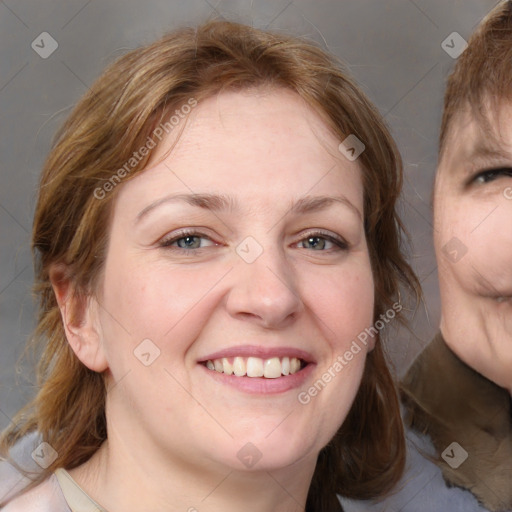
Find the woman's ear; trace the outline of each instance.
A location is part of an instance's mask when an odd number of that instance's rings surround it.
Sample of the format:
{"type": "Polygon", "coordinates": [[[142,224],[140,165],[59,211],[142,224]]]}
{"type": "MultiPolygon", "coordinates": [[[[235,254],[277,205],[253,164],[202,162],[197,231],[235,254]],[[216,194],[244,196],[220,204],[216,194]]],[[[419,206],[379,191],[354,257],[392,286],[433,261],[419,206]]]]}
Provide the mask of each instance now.
{"type": "Polygon", "coordinates": [[[65,333],[69,344],[81,362],[91,370],[101,373],[109,367],[104,350],[98,303],[94,297],[76,290],[69,271],[69,267],[63,264],[55,264],[50,269],[49,275],[52,286],[60,311],[65,333]]]}
{"type": "Polygon", "coordinates": [[[370,336],[368,337],[367,346],[367,353],[368,353],[374,350],[376,344],[379,340],[378,334],[377,336],[370,336]]]}

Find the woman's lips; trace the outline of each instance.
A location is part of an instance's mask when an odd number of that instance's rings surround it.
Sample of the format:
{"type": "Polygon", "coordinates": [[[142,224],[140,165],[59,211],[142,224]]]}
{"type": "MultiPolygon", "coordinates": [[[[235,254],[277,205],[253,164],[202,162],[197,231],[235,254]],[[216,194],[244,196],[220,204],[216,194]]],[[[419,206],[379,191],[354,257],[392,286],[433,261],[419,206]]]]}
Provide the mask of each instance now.
{"type": "Polygon", "coordinates": [[[276,357],[281,358],[287,357],[300,359],[308,363],[314,363],[315,361],[312,355],[304,350],[292,347],[273,347],[275,348],[255,345],[240,345],[220,350],[202,357],[198,362],[205,363],[209,360],[215,361],[216,359],[242,357],[255,357],[263,359],[268,359],[276,357]]]}
{"type": "Polygon", "coordinates": [[[295,373],[274,378],[241,376],[231,375],[207,368],[205,364],[198,365],[205,370],[208,376],[222,384],[228,385],[243,392],[251,394],[273,394],[282,393],[301,386],[310,376],[316,364],[312,363],[304,363],[304,366],[295,373]]]}
{"type": "Polygon", "coordinates": [[[206,366],[208,369],[229,375],[234,375],[238,377],[246,376],[253,378],[265,377],[266,378],[276,378],[297,373],[301,368],[307,364],[301,359],[294,357],[274,357],[266,359],[252,356],[250,357],[242,357],[238,356],[233,358],[221,358],[207,361],[206,366]]]}
{"type": "Polygon", "coordinates": [[[234,387],[244,392],[260,394],[279,393],[298,387],[308,378],[316,364],[312,355],[306,351],[292,347],[264,347],[256,345],[238,345],[212,353],[199,360],[199,364],[209,376],[217,381],[234,387]]]}

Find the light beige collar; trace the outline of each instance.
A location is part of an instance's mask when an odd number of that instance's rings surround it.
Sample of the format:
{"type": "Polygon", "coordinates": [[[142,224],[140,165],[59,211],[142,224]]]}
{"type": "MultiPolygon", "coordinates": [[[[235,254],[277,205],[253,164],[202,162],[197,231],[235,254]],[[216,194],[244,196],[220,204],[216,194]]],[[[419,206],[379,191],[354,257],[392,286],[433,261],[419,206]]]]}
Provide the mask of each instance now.
{"type": "Polygon", "coordinates": [[[55,472],[58,481],[68,505],[73,512],[108,512],[98,504],[77,484],[66,470],[62,468],[58,468],[55,472]]]}

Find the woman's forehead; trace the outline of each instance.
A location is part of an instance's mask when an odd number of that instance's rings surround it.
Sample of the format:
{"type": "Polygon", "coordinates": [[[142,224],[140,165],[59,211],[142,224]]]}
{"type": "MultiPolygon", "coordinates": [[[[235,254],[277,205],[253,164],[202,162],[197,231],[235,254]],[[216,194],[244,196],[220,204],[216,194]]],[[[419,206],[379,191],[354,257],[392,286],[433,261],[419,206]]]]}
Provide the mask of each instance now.
{"type": "Polygon", "coordinates": [[[444,179],[451,176],[455,178],[461,173],[465,175],[478,169],[492,166],[497,164],[501,165],[512,160],[512,103],[505,101],[492,107],[488,103],[479,113],[468,107],[463,109],[452,118],[440,155],[436,177],[436,184],[445,183],[444,179]]]}
{"type": "Polygon", "coordinates": [[[290,191],[299,179],[304,179],[303,194],[314,186],[321,187],[325,182],[331,186],[337,183],[342,184],[349,180],[361,184],[359,163],[350,161],[338,151],[339,141],[316,113],[296,94],[287,91],[277,90],[261,95],[257,93],[226,93],[210,98],[196,107],[185,122],[185,127],[179,135],[172,133],[156,148],[151,160],[153,165],[141,173],[140,180],[145,175],[154,175],[154,179],[162,183],[166,177],[169,183],[171,176],[184,187],[188,186],[195,191],[200,187],[220,187],[223,182],[229,186],[237,184],[241,187],[250,183],[251,187],[256,187],[260,184],[268,189],[286,184],[290,191]]]}
{"type": "MultiPolygon", "coordinates": [[[[234,155],[240,148],[236,145],[243,140],[243,148],[257,148],[264,145],[267,150],[269,145],[293,148],[298,153],[306,143],[309,150],[322,146],[338,147],[339,142],[332,132],[315,111],[295,92],[280,88],[258,88],[241,91],[226,91],[205,99],[183,121],[183,130],[174,130],[156,150],[153,158],[157,159],[175,144],[174,157],[181,156],[180,151],[190,157],[190,149],[209,149],[213,151],[220,147],[224,152],[230,145],[234,155]]],[[[230,153],[224,153],[227,158],[230,153]]]]}

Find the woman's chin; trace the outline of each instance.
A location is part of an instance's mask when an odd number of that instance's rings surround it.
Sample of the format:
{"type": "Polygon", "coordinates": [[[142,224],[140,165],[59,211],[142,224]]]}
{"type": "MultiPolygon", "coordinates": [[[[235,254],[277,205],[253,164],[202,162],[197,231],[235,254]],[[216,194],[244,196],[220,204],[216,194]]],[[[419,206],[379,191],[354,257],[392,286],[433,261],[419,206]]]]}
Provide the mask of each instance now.
{"type": "Polygon", "coordinates": [[[312,456],[316,460],[320,448],[316,449],[307,438],[284,436],[277,436],[272,440],[263,438],[253,437],[240,438],[217,446],[215,450],[209,449],[209,458],[236,471],[249,471],[253,472],[264,471],[274,471],[291,467],[312,456]]]}

